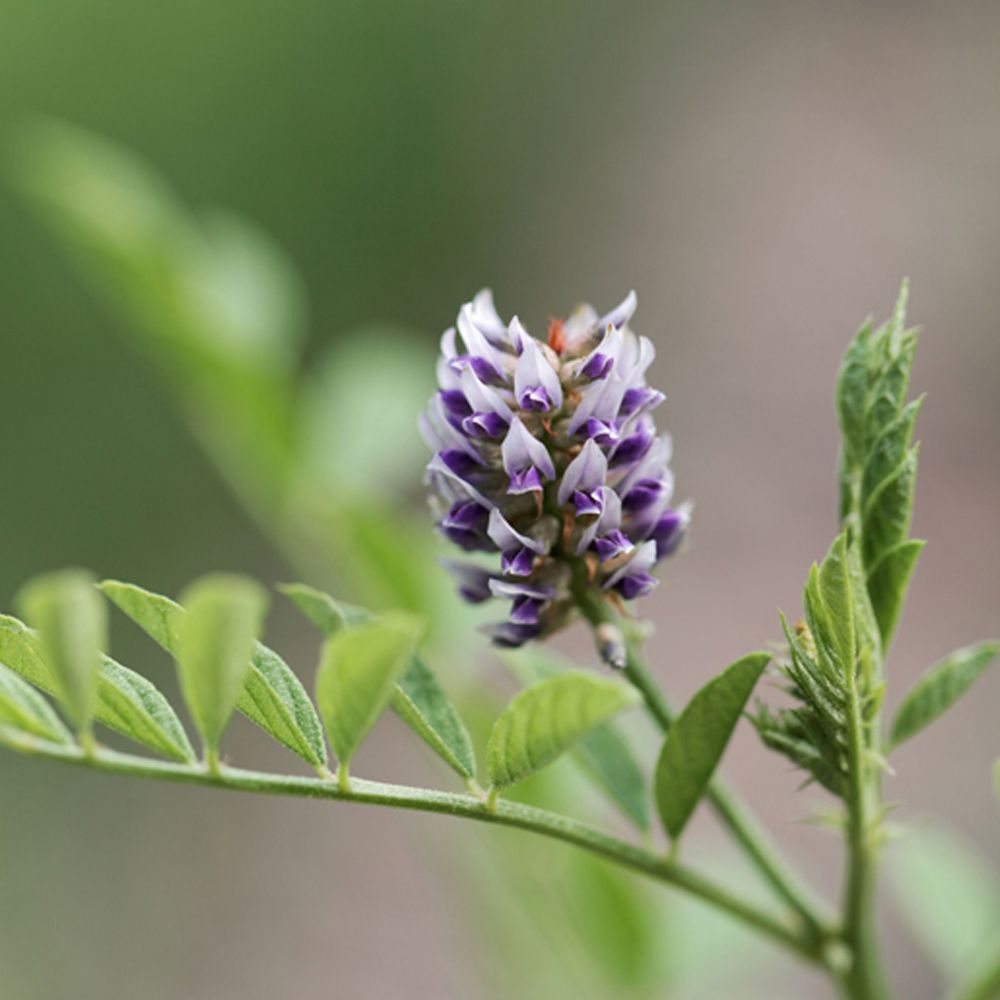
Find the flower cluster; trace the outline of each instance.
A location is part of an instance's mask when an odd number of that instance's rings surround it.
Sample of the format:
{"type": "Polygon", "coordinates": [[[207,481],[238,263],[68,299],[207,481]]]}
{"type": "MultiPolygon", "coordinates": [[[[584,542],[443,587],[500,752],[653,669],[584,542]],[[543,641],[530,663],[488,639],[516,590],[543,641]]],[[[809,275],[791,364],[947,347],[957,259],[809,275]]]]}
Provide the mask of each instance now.
{"type": "Polygon", "coordinates": [[[634,292],[603,318],[589,305],[580,306],[567,320],[551,320],[546,344],[530,336],[516,317],[505,325],[495,310],[490,292],[486,289],[461,308],[456,326],[443,333],[437,372],[439,388],[420,420],[422,433],[435,454],[426,469],[433,507],[442,534],[466,551],[500,552],[499,571],[466,561],[445,561],[465,599],[476,603],[494,596],[511,601],[507,621],[487,628],[495,643],[513,647],[555,631],[570,617],[581,585],[630,600],[646,594],[658,583],[650,573],[656,562],[676,549],[687,527],[690,506],[671,507],[670,438],[657,432],[651,413],[665,397],[646,383],[646,372],[655,355],[652,343],[628,328],[637,303],[634,292]]]}

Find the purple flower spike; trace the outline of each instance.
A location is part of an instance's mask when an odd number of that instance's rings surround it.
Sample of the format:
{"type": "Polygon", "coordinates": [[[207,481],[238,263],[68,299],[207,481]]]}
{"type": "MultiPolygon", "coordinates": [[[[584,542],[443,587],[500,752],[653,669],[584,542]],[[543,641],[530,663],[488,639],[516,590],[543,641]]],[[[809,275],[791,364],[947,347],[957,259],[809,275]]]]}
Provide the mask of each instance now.
{"type": "Polygon", "coordinates": [[[665,397],[645,381],[655,354],[653,344],[629,328],[637,304],[634,293],[602,318],[591,306],[581,305],[567,319],[550,321],[547,342],[533,338],[516,318],[505,324],[486,290],[462,307],[455,328],[444,332],[437,370],[439,387],[419,425],[434,454],[425,473],[440,532],[460,549],[498,553],[499,566],[446,563],[464,599],[478,603],[494,597],[508,602],[507,620],[486,629],[496,644],[513,647],[552,633],[574,617],[580,587],[632,601],[655,587],[654,564],[678,549],[690,521],[690,505],[671,506],[673,485],[669,436],[658,433],[652,413],[665,397]]]}

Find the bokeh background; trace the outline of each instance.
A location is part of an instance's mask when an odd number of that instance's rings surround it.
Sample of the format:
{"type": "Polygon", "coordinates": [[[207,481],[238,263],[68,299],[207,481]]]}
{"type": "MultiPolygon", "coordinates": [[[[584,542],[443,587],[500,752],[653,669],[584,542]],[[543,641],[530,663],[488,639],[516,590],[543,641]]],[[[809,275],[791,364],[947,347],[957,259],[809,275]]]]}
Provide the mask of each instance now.
{"type": "MultiPolygon", "coordinates": [[[[658,345],[654,378],[669,394],[661,416],[674,434],[679,492],[697,501],[692,545],[669,565],[646,611],[657,624],[652,663],[680,701],[735,656],[777,637],[777,605],[795,614],[808,562],[822,554],[835,528],[833,379],[841,349],[866,313],[887,314],[903,275],[912,278],[911,319],[924,328],[914,387],[926,391],[915,534],[929,538],[891,663],[896,699],[926,666],[956,646],[1000,631],[998,311],[1000,307],[1000,10],[995,3],[685,3],[234,2],[150,4],[4,0],[0,5],[0,124],[8,168],[0,185],[0,333],[3,477],[0,492],[0,602],[5,609],[27,575],[74,563],[170,593],[206,569],[240,569],[273,581],[306,572],[234,495],[202,449],[125,308],[100,293],[31,196],[22,136],[37,115],[53,116],[123,144],[162,176],[185,206],[223,205],[268,232],[301,277],[304,369],[334,368],[362,342],[376,345],[336,388],[338,400],[402,356],[409,385],[364,412],[395,435],[431,376],[418,362],[478,287],[492,285],[500,308],[537,330],[584,298],[609,309],[633,286],[640,295],[635,325],[658,345]]],[[[0,761],[0,993],[6,1000],[318,997],[823,996],[823,986],[769,953],[751,963],[741,941],[699,952],[683,910],[646,900],[612,925],[583,928],[566,852],[429,817],[226,796],[78,773],[5,755],[0,761]],[[618,934],[615,956],[595,979],[587,954],[618,934]],[[665,966],[665,986],[635,970],[665,966]]],[[[951,829],[936,866],[984,889],[977,913],[996,902],[983,865],[1000,865],[1000,816],[988,776],[999,751],[1000,676],[992,675],[950,716],[900,754],[886,790],[903,824],[951,829]]],[[[802,819],[826,803],[744,731],[730,750],[726,767],[821,888],[835,890],[840,866],[836,840],[802,819]]],[[[895,904],[888,874],[882,920],[897,992],[914,1000],[939,995],[940,955],[904,920],[914,886],[904,865],[895,904]]],[[[370,777],[448,782],[405,730],[384,719],[358,767],[370,777]]],[[[484,651],[449,659],[449,682],[472,696],[510,690],[510,680],[484,651]]],[[[308,679],[317,641],[277,603],[268,634],[308,679]]],[[[115,623],[118,656],[171,690],[170,665],[123,623],[115,623]]],[[[352,424],[335,406],[323,445],[328,476],[352,467],[352,424]]],[[[421,513],[417,477],[352,486],[421,513]]],[[[294,767],[242,724],[229,739],[232,756],[294,767]]],[[[700,817],[697,852],[728,872],[711,820],[700,817]]],[[[938,937],[963,926],[965,910],[942,889],[938,937]]],[[[323,580],[347,597],[360,571],[332,559],[323,580]]],[[[560,645],[582,663],[594,660],[585,636],[570,634],[560,645]]]]}

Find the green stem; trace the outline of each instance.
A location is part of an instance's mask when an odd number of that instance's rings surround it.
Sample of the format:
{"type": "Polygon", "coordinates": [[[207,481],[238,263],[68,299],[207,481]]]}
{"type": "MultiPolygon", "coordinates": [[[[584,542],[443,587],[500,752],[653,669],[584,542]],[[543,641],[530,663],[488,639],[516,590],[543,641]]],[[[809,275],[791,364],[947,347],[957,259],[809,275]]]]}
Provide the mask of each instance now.
{"type": "Polygon", "coordinates": [[[847,672],[849,704],[848,725],[848,748],[849,776],[847,828],[848,866],[844,903],[844,938],[852,953],[852,961],[842,978],[846,994],[852,1000],[883,1000],[887,995],[875,942],[874,889],[875,862],[877,849],[878,783],[869,766],[865,724],[861,714],[856,672],[852,669],[847,672]]]}
{"type": "MultiPolygon", "coordinates": [[[[830,936],[830,924],[814,894],[784,862],[761,823],[721,778],[717,777],[711,781],[706,795],[717,815],[777,894],[796,911],[816,941],[830,936]]],[[[643,660],[634,628],[623,629],[626,651],[625,676],[642,695],[649,712],[665,734],[670,730],[675,714],[665,695],[652,677],[643,660]]],[[[577,596],[579,606],[593,627],[610,624],[622,627],[622,623],[610,605],[588,591],[580,591],[577,596]]]]}
{"type": "Polygon", "coordinates": [[[692,870],[565,816],[501,799],[490,812],[481,799],[472,796],[376,782],[353,778],[346,790],[337,782],[308,777],[268,774],[226,767],[213,774],[200,766],[158,761],[100,748],[89,758],[75,745],[54,744],[0,727],[0,742],[19,752],[76,764],[107,772],[257,793],[363,803],[449,815],[531,831],[542,836],[569,843],[632,870],[685,891],[718,908],[792,952],[817,965],[824,965],[823,948],[815,940],[755,905],[736,896],[692,870]]]}

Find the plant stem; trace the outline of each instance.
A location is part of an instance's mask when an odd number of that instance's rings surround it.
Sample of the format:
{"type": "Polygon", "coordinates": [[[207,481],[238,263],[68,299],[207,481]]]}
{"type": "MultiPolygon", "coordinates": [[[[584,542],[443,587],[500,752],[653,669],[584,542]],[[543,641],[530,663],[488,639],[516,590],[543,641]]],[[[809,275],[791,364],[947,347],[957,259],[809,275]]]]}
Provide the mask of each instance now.
{"type": "Polygon", "coordinates": [[[206,771],[202,766],[159,761],[100,748],[90,757],[75,745],[54,744],[0,726],[0,742],[17,752],[76,764],[106,772],[257,793],[364,803],[449,815],[526,830],[579,847],[622,866],[685,891],[718,908],[778,944],[815,964],[824,965],[823,945],[750,902],[744,900],[692,870],[566,816],[501,799],[490,812],[482,800],[473,796],[351,778],[350,787],[345,789],[337,782],[308,777],[268,774],[223,766],[217,774],[206,771]]]}
{"type": "MultiPolygon", "coordinates": [[[[847,995],[854,1000],[883,1000],[887,995],[875,944],[874,911],[874,868],[877,845],[878,783],[869,766],[865,723],[861,716],[856,671],[852,669],[846,671],[849,701],[848,730],[849,791],[847,825],[848,868],[844,902],[844,938],[852,952],[852,960],[842,979],[847,995]]],[[[868,732],[878,732],[872,727],[868,732]]]]}
{"type": "MultiPolygon", "coordinates": [[[[810,932],[818,941],[830,935],[830,924],[814,894],[784,862],[760,821],[719,776],[710,783],[706,795],[720,820],[730,831],[766,880],[781,898],[791,906],[805,923],[810,932]]],[[[626,655],[625,676],[642,695],[649,712],[665,735],[670,730],[675,714],[665,695],[656,683],[643,660],[634,629],[624,628],[626,655]]],[[[609,604],[587,591],[580,591],[577,596],[579,605],[584,615],[595,628],[602,624],[622,624],[609,604]]]]}

